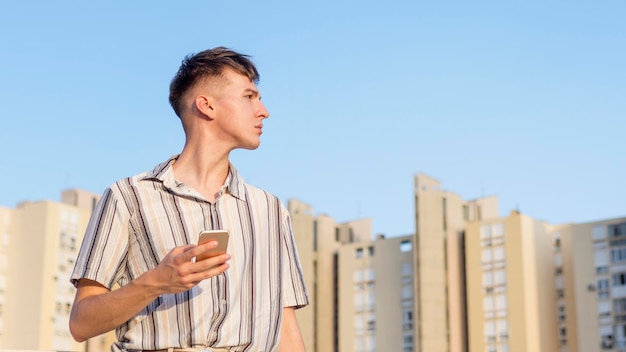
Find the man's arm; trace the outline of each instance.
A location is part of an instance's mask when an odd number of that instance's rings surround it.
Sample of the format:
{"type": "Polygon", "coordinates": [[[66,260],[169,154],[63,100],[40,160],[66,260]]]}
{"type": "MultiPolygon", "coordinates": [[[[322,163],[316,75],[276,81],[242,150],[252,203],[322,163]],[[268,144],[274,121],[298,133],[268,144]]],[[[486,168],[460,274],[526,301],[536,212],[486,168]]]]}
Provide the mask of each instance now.
{"type": "Polygon", "coordinates": [[[94,281],[86,279],[81,279],[78,284],[75,298],[70,317],[70,332],[76,341],[81,342],[114,329],[126,322],[139,312],[151,302],[161,295],[182,292],[190,289],[203,280],[223,273],[228,267],[227,261],[231,258],[228,254],[221,255],[197,262],[192,262],[192,258],[216,246],[218,242],[212,241],[200,246],[191,245],[174,248],[155,269],[148,271],[125,286],[113,291],[94,281]]]}
{"type": "Polygon", "coordinates": [[[280,352],[304,352],[305,348],[299,327],[297,323],[294,307],[285,307],[283,310],[283,316],[281,332],[280,352]]]}

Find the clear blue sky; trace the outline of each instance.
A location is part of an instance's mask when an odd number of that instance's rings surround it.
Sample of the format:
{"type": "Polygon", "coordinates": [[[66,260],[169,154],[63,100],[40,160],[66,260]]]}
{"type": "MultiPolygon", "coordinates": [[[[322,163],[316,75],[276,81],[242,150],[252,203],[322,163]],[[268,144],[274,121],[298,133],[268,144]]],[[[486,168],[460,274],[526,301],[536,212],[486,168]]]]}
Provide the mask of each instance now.
{"type": "Polygon", "coordinates": [[[59,199],[61,190],[75,187],[98,193],[118,179],[145,171],[181,150],[184,140],[180,124],[167,103],[169,82],[184,55],[222,44],[252,56],[261,73],[260,89],[271,116],[266,122],[261,147],[255,151],[235,151],[231,158],[247,181],[274,193],[284,201],[296,197],[340,222],[371,216],[375,232],[393,236],[413,233],[413,176],[420,171],[441,180],[444,188],[470,200],[485,195],[498,195],[503,216],[516,207],[528,215],[554,223],[582,222],[626,215],[626,4],[622,1],[383,1],[320,1],[308,2],[278,1],[114,1],[95,4],[78,1],[13,1],[0,4],[0,206],[13,207],[22,200],[59,199]]]}

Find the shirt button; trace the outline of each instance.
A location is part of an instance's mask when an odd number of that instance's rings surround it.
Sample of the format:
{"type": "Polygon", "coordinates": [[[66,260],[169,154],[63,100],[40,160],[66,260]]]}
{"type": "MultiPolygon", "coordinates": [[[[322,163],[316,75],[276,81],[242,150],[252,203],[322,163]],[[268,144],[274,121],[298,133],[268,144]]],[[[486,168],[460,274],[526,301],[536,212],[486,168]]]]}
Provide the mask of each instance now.
{"type": "Polygon", "coordinates": [[[220,302],[221,305],[225,306],[227,303],[228,302],[224,299],[221,299],[220,302]]]}

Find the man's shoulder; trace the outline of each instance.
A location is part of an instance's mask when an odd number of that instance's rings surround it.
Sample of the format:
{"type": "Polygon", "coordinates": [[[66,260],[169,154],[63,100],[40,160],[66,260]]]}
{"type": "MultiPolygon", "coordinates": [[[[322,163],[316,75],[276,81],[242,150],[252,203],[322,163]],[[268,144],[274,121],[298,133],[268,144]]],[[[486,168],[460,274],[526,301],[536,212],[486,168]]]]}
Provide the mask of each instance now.
{"type": "Polygon", "coordinates": [[[245,183],[245,187],[248,193],[255,194],[253,195],[259,196],[263,196],[268,197],[277,198],[273,193],[267,190],[251,184],[249,183],[245,183]]]}
{"type": "Polygon", "coordinates": [[[153,187],[152,182],[144,182],[147,181],[157,181],[162,182],[163,175],[166,173],[171,166],[173,159],[175,159],[176,155],[165,162],[160,163],[149,170],[147,170],[137,174],[119,179],[115,182],[113,186],[122,190],[144,187],[153,187]]]}
{"type": "Polygon", "coordinates": [[[257,202],[261,201],[275,203],[282,205],[282,203],[276,195],[271,192],[267,190],[245,182],[245,188],[247,192],[249,200],[253,202],[257,202]]]}
{"type": "Polygon", "coordinates": [[[117,180],[114,184],[114,186],[123,189],[135,187],[138,187],[142,182],[144,180],[148,177],[149,173],[150,172],[146,171],[132,176],[128,176],[117,180]]]}

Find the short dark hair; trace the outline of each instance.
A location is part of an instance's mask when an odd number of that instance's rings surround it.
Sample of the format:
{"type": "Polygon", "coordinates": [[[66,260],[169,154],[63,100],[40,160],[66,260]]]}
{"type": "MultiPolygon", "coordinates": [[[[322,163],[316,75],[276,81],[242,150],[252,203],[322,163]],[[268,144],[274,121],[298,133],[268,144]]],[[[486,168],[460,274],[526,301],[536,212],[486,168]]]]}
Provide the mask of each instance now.
{"type": "Polygon", "coordinates": [[[170,83],[170,88],[169,101],[176,114],[181,118],[184,108],[182,104],[182,99],[186,92],[194,86],[200,80],[222,76],[224,69],[229,68],[247,77],[256,84],[259,80],[259,74],[255,66],[250,59],[248,55],[241,54],[222,46],[211,49],[205,50],[199,53],[187,55],[182,61],[180,68],[170,83]]]}

